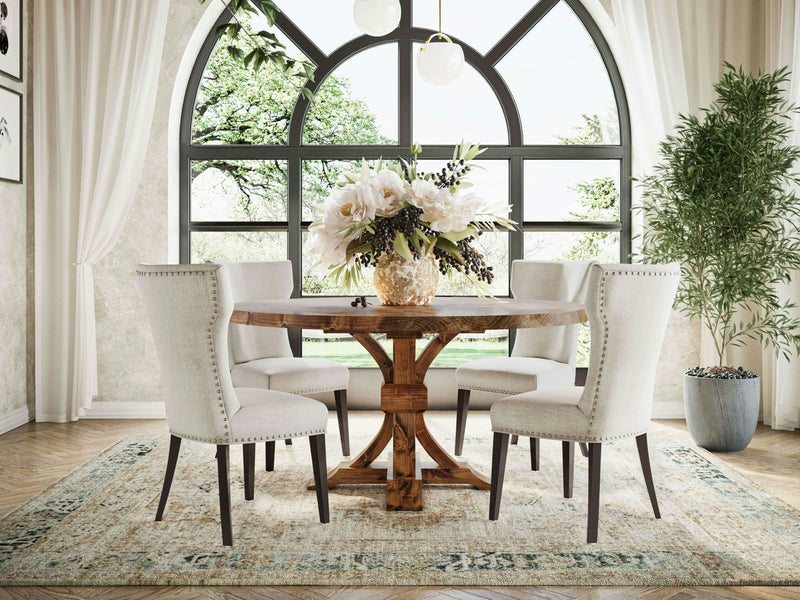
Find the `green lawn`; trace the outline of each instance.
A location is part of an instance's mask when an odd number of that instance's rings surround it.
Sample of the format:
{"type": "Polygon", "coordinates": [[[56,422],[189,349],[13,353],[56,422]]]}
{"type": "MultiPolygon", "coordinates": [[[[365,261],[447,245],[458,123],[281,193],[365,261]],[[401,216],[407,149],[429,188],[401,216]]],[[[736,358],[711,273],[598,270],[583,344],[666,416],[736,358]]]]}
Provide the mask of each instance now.
{"type": "MultiPolygon", "coordinates": [[[[467,361],[483,358],[508,356],[508,343],[506,338],[492,338],[490,339],[457,339],[448,344],[433,362],[433,367],[456,367],[467,361]]],[[[352,339],[336,340],[304,339],[303,346],[303,357],[324,358],[336,361],[351,367],[376,367],[375,363],[360,343],[352,339]]],[[[391,357],[391,340],[383,339],[378,340],[391,357]]],[[[421,339],[417,346],[419,354],[427,342],[421,339]]]]}

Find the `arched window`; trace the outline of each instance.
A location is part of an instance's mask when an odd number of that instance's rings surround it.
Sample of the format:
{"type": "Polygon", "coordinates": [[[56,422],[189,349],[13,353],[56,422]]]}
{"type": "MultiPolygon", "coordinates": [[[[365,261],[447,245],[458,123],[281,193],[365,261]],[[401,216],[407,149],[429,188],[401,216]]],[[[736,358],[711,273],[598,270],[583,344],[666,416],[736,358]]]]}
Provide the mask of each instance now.
{"type": "MultiPolygon", "coordinates": [[[[575,259],[596,257],[603,261],[627,261],[630,252],[631,136],[627,103],[619,72],[606,41],[579,0],[513,0],[490,10],[480,0],[461,0],[445,14],[445,32],[463,47],[467,67],[458,82],[437,89],[418,78],[414,57],[437,23],[434,2],[403,0],[400,27],[383,39],[359,35],[347,6],[320,0],[282,1],[275,32],[291,54],[315,64],[315,81],[306,83],[315,96],[311,103],[280,73],[266,68],[256,73],[229,59],[225,41],[218,43],[212,27],[191,74],[185,98],[180,131],[180,261],[289,259],[294,263],[295,295],[346,295],[315,266],[315,252],[306,245],[307,229],[339,175],[361,161],[408,159],[411,143],[423,144],[421,160],[431,167],[450,158],[454,144],[462,140],[481,143],[486,150],[477,161],[485,168],[474,172],[475,190],[488,198],[513,205],[511,217],[520,224],[520,230],[481,236],[482,248],[497,274],[492,292],[507,295],[509,265],[514,259],[575,259]]],[[[372,366],[356,343],[333,345],[310,333],[292,332],[291,339],[296,353],[341,357],[352,365],[372,366]]],[[[504,332],[453,344],[440,356],[439,367],[480,356],[504,354],[508,348],[504,332]]],[[[457,279],[440,287],[440,294],[472,294],[471,290],[457,279]]],[[[216,25],[227,21],[226,11],[216,25]]]]}

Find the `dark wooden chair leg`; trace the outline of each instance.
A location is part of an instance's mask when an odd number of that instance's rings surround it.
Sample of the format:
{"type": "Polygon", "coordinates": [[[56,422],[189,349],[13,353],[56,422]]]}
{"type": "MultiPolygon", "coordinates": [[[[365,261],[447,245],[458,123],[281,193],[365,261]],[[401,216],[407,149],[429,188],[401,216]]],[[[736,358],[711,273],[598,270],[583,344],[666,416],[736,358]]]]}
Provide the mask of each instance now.
{"type": "Polygon", "coordinates": [[[349,431],[347,397],[347,393],[345,389],[334,391],[335,403],[343,456],[350,456],[349,431]]]}
{"type": "Polygon", "coordinates": [[[530,441],[531,467],[532,471],[538,471],[540,468],[540,439],[532,437],[531,436],[530,441]]]}
{"type": "Polygon", "coordinates": [[[327,468],[326,458],[325,437],[324,433],[309,437],[311,451],[312,465],[314,476],[320,523],[329,523],[330,519],[328,495],[327,468]]]}
{"type": "Polygon", "coordinates": [[[490,521],[499,519],[499,513],[507,454],[509,442],[509,434],[494,432],[492,462],[490,500],[489,517],[490,521]]]}
{"type": "Polygon", "coordinates": [[[517,445],[518,444],[519,436],[515,434],[513,435],[511,435],[510,443],[513,445],[517,445]]]}
{"type": "Polygon", "coordinates": [[[255,461],[255,443],[249,443],[242,446],[243,452],[244,476],[244,484],[245,500],[253,500],[254,498],[255,461]]]}
{"type": "Polygon", "coordinates": [[[173,479],[179,453],[181,442],[181,438],[171,434],[167,467],[155,520],[161,521],[173,479]]]}
{"type": "Polygon", "coordinates": [[[656,519],[660,519],[661,517],[653,481],[649,457],[646,433],[636,437],[636,442],[641,465],[648,493],[654,513],[656,519]]]}
{"type": "Polygon", "coordinates": [[[230,494],[229,471],[229,445],[217,445],[217,451],[216,455],[218,468],[218,480],[221,522],[223,545],[228,546],[232,546],[232,532],[231,509],[230,494]]]}
{"type": "Polygon", "coordinates": [[[469,404],[470,390],[458,389],[457,405],[456,426],[456,437],[454,455],[459,456],[462,454],[466,423],[469,404]]]}
{"type": "Polygon", "coordinates": [[[588,457],[588,448],[586,443],[580,441],[579,446],[580,450],[583,457],[588,457]]]}
{"type": "Polygon", "coordinates": [[[266,465],[265,470],[269,472],[274,471],[275,455],[275,441],[269,441],[265,442],[266,456],[266,465]]]}
{"type": "Polygon", "coordinates": [[[290,438],[286,438],[285,441],[285,445],[287,446],[292,445],[292,439],[290,438]]]}
{"type": "Polygon", "coordinates": [[[574,449],[575,443],[571,441],[562,441],[563,482],[563,488],[564,498],[573,498],[574,467],[574,449]]]}
{"type": "Polygon", "coordinates": [[[588,446],[588,471],[589,487],[588,512],[587,543],[596,543],[598,536],[599,510],[601,453],[602,443],[590,443],[588,446]]]}

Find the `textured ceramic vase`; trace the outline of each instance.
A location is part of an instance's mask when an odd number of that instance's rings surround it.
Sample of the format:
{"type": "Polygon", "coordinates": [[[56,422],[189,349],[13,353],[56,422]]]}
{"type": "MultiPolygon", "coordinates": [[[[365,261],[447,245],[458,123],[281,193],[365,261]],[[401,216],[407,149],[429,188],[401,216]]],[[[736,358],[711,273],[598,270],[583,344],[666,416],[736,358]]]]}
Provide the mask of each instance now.
{"type": "Polygon", "coordinates": [[[373,279],[377,297],[383,305],[427,305],[435,296],[439,279],[439,272],[436,260],[432,254],[428,255],[417,260],[409,261],[395,253],[390,253],[381,256],[375,269],[373,279]]]}
{"type": "Polygon", "coordinates": [[[748,445],[754,434],[758,419],[760,395],[760,381],[759,377],[748,379],[727,379],[705,378],[684,375],[684,401],[687,426],[693,438],[698,445],[712,451],[733,452],[742,450],[748,445]]]}

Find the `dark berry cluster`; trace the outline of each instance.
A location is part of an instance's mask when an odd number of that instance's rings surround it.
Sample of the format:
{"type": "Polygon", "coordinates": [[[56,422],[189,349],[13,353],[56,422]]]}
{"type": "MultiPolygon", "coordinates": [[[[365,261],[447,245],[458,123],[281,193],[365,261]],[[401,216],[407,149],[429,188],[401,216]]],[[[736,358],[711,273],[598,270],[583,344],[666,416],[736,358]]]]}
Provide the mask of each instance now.
{"type": "Polygon", "coordinates": [[[473,272],[477,277],[478,281],[484,281],[490,285],[494,278],[493,268],[485,264],[483,256],[474,250],[471,244],[474,240],[476,236],[470,236],[457,242],[463,263],[459,261],[450,254],[438,248],[434,248],[434,252],[439,264],[439,269],[442,274],[446,274],[451,269],[468,274],[473,272]]]}
{"type": "Polygon", "coordinates": [[[438,188],[442,189],[460,185],[460,179],[465,176],[470,170],[470,166],[466,164],[462,158],[461,160],[448,162],[445,167],[439,172],[433,174],[432,181],[438,188]]]}
{"type": "MultiPolygon", "coordinates": [[[[396,215],[390,217],[376,218],[373,224],[375,232],[369,237],[370,250],[360,255],[357,260],[361,262],[362,266],[375,266],[382,255],[393,251],[396,234],[399,232],[408,237],[412,236],[417,229],[427,235],[432,235],[434,231],[419,221],[422,210],[416,207],[411,206],[402,208],[396,215]]],[[[416,260],[419,256],[417,250],[409,242],[409,250],[416,260]]]]}

